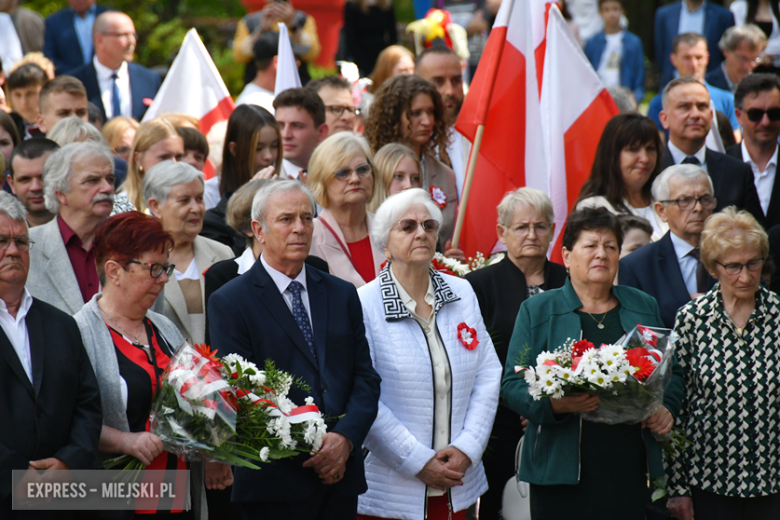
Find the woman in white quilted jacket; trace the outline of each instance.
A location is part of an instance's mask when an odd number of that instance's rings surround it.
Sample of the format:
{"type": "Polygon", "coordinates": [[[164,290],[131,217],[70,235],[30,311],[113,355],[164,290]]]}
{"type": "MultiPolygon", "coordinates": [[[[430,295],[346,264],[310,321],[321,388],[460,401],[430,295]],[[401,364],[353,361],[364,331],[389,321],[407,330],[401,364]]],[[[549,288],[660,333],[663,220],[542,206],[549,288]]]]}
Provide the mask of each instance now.
{"type": "Polygon", "coordinates": [[[392,195],[378,209],[371,227],[371,242],[381,245],[388,261],[376,279],[358,290],[364,313],[364,320],[374,366],[382,378],[378,415],[365,441],[368,451],[365,466],[368,491],[359,497],[358,518],[362,520],[377,518],[415,520],[464,519],[466,511],[488,487],[481,459],[489,438],[497,406],[502,368],[483,322],[476,296],[467,281],[434,270],[431,265],[442,220],[441,211],[424,189],[414,188],[392,195]]]}

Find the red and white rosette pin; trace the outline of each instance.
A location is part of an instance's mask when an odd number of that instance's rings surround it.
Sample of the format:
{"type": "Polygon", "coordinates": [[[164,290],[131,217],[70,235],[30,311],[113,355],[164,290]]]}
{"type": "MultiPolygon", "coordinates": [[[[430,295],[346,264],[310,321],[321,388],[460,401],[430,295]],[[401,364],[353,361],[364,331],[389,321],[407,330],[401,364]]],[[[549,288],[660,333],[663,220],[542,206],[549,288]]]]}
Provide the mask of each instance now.
{"type": "Polygon", "coordinates": [[[433,200],[440,209],[443,209],[447,204],[447,197],[445,193],[438,187],[432,185],[430,188],[430,193],[433,200]]]}
{"type": "Polygon", "coordinates": [[[459,340],[468,350],[472,350],[476,349],[479,343],[475,329],[470,327],[465,323],[460,323],[457,328],[457,336],[459,340]]]}
{"type": "Polygon", "coordinates": [[[641,325],[637,325],[637,330],[641,333],[643,340],[645,344],[653,347],[657,347],[657,334],[650,329],[641,325]]]}

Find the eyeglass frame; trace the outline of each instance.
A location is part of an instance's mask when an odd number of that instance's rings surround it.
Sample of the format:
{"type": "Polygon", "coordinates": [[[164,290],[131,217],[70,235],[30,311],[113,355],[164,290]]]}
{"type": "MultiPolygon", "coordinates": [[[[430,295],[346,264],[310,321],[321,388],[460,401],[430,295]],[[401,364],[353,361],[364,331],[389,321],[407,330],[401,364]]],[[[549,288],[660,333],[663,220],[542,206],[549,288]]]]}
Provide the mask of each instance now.
{"type": "Polygon", "coordinates": [[[105,35],[113,37],[120,39],[128,39],[131,37],[136,41],[138,41],[138,36],[137,32],[128,33],[106,32],[100,32],[99,34],[105,35]]]}
{"type": "Polygon", "coordinates": [[[370,162],[366,162],[359,165],[354,169],[348,167],[340,168],[334,173],[334,177],[339,180],[343,182],[348,182],[352,175],[354,173],[358,175],[358,178],[362,179],[372,175],[374,170],[374,166],[370,162]],[[357,170],[363,167],[368,165],[368,172],[362,176],[357,170]],[[341,177],[340,174],[344,174],[341,177]]]}
{"type": "Polygon", "coordinates": [[[437,234],[441,227],[441,223],[432,218],[426,219],[422,221],[417,220],[412,218],[404,218],[398,220],[395,224],[395,226],[398,226],[401,231],[408,234],[412,234],[416,232],[418,228],[422,228],[426,234],[437,234]],[[414,228],[408,231],[399,226],[402,221],[412,221],[417,224],[414,228]],[[432,221],[436,224],[435,229],[430,230],[430,231],[425,228],[425,223],[431,221],[432,221]]]}
{"type": "Polygon", "coordinates": [[[350,110],[355,116],[359,116],[361,113],[361,109],[357,107],[344,105],[326,105],[325,109],[330,112],[335,116],[338,117],[342,116],[345,111],[350,110]]]}
{"type": "Polygon", "coordinates": [[[706,210],[714,210],[717,206],[718,201],[717,197],[710,195],[706,195],[701,197],[681,197],[677,199],[665,200],[659,201],[666,204],[676,203],[681,211],[688,211],[694,209],[697,203],[701,204],[702,208],[706,210]],[[684,199],[691,199],[693,202],[692,206],[684,208],[680,202],[680,201],[684,199]],[[705,207],[703,200],[706,198],[712,199],[713,202],[712,207],[705,207]]]}
{"type": "Polygon", "coordinates": [[[760,108],[741,109],[748,119],[748,120],[754,123],[759,123],[763,118],[765,114],[770,122],[776,123],[776,122],[780,121],[780,107],[771,107],[765,110],[760,108]],[[753,116],[757,113],[760,113],[760,115],[757,119],[753,116]],[[770,111],[771,111],[773,115],[770,115],[770,111]]]}
{"type": "Polygon", "coordinates": [[[535,223],[522,223],[521,226],[526,226],[526,231],[523,233],[519,233],[520,229],[515,229],[513,225],[505,226],[504,227],[507,231],[511,231],[514,235],[519,236],[529,236],[531,228],[533,228],[535,236],[542,237],[549,236],[549,234],[552,230],[553,224],[546,222],[537,222],[535,223]],[[546,227],[547,229],[544,234],[539,234],[539,229],[540,225],[542,228],[546,227]]]}
{"type": "Polygon", "coordinates": [[[136,260],[132,259],[127,261],[128,264],[136,264],[144,266],[149,268],[149,273],[152,278],[157,279],[161,277],[164,272],[169,279],[172,276],[175,268],[175,264],[164,264],[143,262],[136,260]],[[155,266],[160,266],[163,270],[156,276],[152,273],[155,266]]]}
{"type": "Polygon", "coordinates": [[[33,246],[35,242],[30,239],[29,236],[22,236],[0,235],[0,251],[5,251],[9,247],[12,240],[16,245],[17,249],[22,252],[28,252],[33,246]],[[27,246],[20,246],[19,239],[27,240],[27,246]],[[3,247],[2,243],[3,238],[9,240],[3,247]]]}
{"type": "Polygon", "coordinates": [[[723,268],[727,275],[732,276],[736,276],[740,275],[745,268],[750,272],[754,273],[759,271],[762,267],[766,257],[759,257],[751,260],[744,264],[735,262],[727,264],[724,264],[716,260],[714,261],[723,268]],[[738,267],[739,270],[730,274],[729,269],[733,270],[738,267]],[[749,265],[755,262],[755,268],[751,269],[749,265]]]}

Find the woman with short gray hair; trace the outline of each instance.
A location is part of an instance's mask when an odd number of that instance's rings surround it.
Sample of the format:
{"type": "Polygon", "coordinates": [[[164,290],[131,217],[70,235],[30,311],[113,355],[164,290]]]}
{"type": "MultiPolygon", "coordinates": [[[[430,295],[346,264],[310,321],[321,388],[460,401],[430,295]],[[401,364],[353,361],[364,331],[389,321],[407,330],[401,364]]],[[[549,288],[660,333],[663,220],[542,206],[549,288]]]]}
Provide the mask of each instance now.
{"type": "Polygon", "coordinates": [[[375,368],[382,378],[379,413],[364,442],[369,452],[364,465],[369,490],[358,497],[359,518],[427,518],[431,520],[464,519],[466,511],[488,488],[481,460],[487,443],[498,400],[501,367],[479,311],[479,302],[467,281],[435,271],[431,266],[442,218],[441,211],[424,189],[414,188],[390,196],[379,208],[371,228],[372,241],[382,247],[388,262],[376,279],[358,289],[363,311],[366,334],[375,368]]]}
{"type": "Polygon", "coordinates": [[[183,336],[191,343],[203,343],[205,339],[205,284],[203,272],[216,262],[234,257],[233,252],[229,247],[210,239],[198,236],[202,228],[205,211],[203,174],[189,164],[167,160],[153,166],[144,176],[144,198],[153,215],[161,220],[163,227],[174,237],[174,246],[170,254],[170,262],[177,267],[164,292],[165,303],[164,315],[176,324],[183,336]]]}

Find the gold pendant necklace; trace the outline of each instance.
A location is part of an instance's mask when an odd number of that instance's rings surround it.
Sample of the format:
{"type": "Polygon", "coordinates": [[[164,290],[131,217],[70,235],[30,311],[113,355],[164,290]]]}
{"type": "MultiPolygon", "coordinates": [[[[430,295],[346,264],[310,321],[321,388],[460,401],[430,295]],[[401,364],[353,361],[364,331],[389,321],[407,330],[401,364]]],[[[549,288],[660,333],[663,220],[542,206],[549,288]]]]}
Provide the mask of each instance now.
{"type": "Polygon", "coordinates": [[[602,324],[605,319],[607,314],[607,312],[605,312],[602,317],[600,321],[595,319],[591,313],[587,314],[597,323],[597,327],[602,330],[606,327],[602,324]]]}

